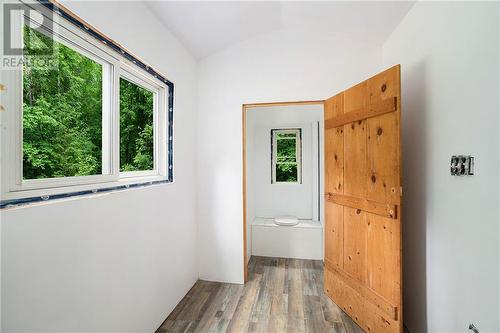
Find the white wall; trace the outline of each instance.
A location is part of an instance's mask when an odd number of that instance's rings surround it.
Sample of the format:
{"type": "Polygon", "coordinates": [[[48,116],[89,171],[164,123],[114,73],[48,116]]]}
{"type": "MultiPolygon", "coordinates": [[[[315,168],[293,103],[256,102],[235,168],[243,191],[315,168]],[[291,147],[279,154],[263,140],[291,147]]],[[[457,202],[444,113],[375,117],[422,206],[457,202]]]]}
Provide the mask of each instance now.
{"type": "Polygon", "coordinates": [[[2,332],[153,332],[198,278],[195,212],[195,180],[194,166],[195,134],[196,62],[143,5],[131,2],[73,2],[67,4],[79,15],[142,58],[167,76],[175,85],[175,183],[90,197],[50,203],[44,205],[1,212],[2,304],[2,332]]]}
{"type": "Polygon", "coordinates": [[[381,48],[369,44],[363,45],[355,44],[347,40],[340,40],[334,35],[325,35],[292,30],[282,30],[248,40],[207,58],[199,63],[199,96],[197,169],[198,181],[198,204],[200,275],[202,279],[243,283],[242,166],[242,103],[324,99],[378,71],[381,61],[381,48]]]}
{"type": "Polygon", "coordinates": [[[247,177],[247,201],[253,201],[251,214],[255,217],[266,217],[271,218],[284,215],[290,215],[305,219],[312,219],[319,220],[318,191],[319,176],[318,153],[320,148],[318,141],[318,124],[323,124],[323,105],[298,105],[294,106],[262,107],[247,109],[247,130],[252,127],[247,138],[248,149],[251,153],[250,158],[247,158],[249,175],[247,177]],[[302,183],[298,184],[277,183],[271,184],[271,129],[302,128],[302,134],[302,183]]]}
{"type": "Polygon", "coordinates": [[[404,182],[404,303],[405,320],[410,332],[466,332],[470,322],[474,322],[481,332],[500,332],[500,300],[499,167],[499,39],[500,3],[436,3],[418,2],[383,46],[383,66],[402,63],[404,182]],[[471,154],[477,159],[475,176],[463,178],[451,177],[449,171],[451,154],[471,154]]]}

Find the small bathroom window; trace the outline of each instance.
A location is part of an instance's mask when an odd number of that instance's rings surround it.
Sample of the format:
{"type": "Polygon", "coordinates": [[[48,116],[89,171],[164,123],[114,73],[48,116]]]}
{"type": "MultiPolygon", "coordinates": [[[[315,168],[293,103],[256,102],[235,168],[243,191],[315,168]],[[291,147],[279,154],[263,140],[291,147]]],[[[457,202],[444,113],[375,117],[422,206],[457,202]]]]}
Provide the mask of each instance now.
{"type": "Polygon", "coordinates": [[[271,129],[272,157],[272,183],[302,183],[301,174],[301,159],[301,129],[271,129]]]}

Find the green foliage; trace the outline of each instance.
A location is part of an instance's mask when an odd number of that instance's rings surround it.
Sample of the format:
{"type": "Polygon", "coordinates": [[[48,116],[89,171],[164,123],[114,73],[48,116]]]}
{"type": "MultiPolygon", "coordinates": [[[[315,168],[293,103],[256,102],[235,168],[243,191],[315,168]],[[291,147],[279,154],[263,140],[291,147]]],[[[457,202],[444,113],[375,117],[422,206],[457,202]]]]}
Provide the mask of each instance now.
{"type": "Polygon", "coordinates": [[[279,182],[297,182],[297,164],[277,164],[276,173],[276,181],[279,182]]]}
{"type": "Polygon", "coordinates": [[[120,171],[153,170],[153,100],[154,94],[150,91],[124,79],[120,79],[120,171]]]}
{"type": "MultiPolygon", "coordinates": [[[[24,30],[25,50],[25,59],[42,59],[37,50],[46,49],[48,45],[53,46],[56,67],[24,65],[23,71],[23,179],[32,179],[102,174],[102,65],[34,30],[25,26],[24,30]]],[[[120,130],[120,145],[121,171],[141,170],[150,170],[153,166],[153,93],[124,80],[120,80],[120,130]]]]}

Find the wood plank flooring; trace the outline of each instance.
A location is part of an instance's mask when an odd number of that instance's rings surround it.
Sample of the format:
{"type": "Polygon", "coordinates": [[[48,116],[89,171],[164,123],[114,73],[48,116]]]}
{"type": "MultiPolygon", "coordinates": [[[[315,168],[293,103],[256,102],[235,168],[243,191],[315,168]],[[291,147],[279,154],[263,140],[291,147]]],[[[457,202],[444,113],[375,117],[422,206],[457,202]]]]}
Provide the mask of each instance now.
{"type": "Polygon", "coordinates": [[[285,332],[304,332],[359,333],[364,332],[350,318],[323,293],[323,269],[321,261],[260,257],[251,257],[249,264],[249,281],[244,285],[198,281],[181,301],[157,331],[157,333],[176,332],[270,332],[274,333],[285,332]]]}

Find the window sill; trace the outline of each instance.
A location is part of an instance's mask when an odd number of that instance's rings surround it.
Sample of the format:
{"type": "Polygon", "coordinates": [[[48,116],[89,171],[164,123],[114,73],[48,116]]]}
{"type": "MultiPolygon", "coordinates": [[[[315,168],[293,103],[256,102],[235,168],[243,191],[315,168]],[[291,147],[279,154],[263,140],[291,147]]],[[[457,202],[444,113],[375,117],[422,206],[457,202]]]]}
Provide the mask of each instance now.
{"type": "Polygon", "coordinates": [[[16,191],[5,193],[0,200],[0,209],[5,209],[46,202],[68,198],[100,194],[154,185],[172,183],[166,176],[155,175],[155,176],[132,177],[121,179],[117,181],[84,185],[68,186],[48,189],[34,190],[16,191]]]}

